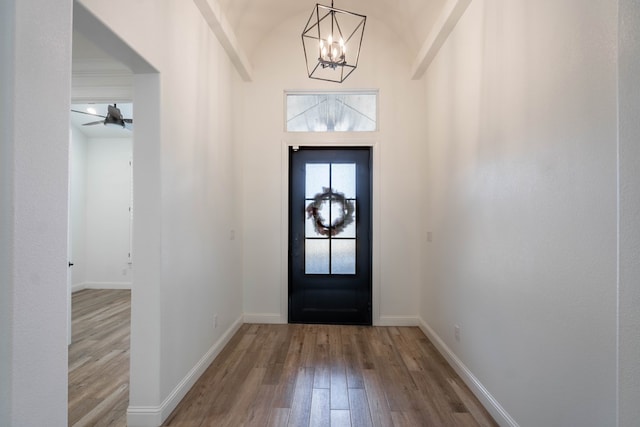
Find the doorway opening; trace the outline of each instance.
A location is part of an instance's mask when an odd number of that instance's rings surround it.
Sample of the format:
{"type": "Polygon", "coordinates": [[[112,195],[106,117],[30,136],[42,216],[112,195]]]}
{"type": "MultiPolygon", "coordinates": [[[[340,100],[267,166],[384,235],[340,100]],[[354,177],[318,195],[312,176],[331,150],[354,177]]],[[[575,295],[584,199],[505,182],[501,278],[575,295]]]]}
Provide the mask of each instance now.
{"type": "MultiPolygon", "coordinates": [[[[96,378],[106,371],[126,375],[127,386],[118,386],[110,395],[117,403],[112,408],[119,419],[127,420],[131,406],[137,403],[129,399],[130,395],[142,399],[147,398],[145,393],[134,393],[148,385],[144,380],[146,371],[157,355],[149,341],[141,342],[141,337],[150,335],[145,327],[156,328],[156,323],[148,321],[158,301],[155,297],[158,292],[155,275],[160,269],[160,260],[153,250],[157,245],[159,222],[154,213],[160,204],[159,190],[160,176],[159,164],[160,130],[157,118],[160,114],[160,78],[157,70],[80,3],[74,1],[73,24],[72,104],[96,102],[124,108],[126,102],[135,104],[135,142],[132,135],[132,150],[123,167],[127,170],[128,187],[122,195],[128,203],[124,213],[126,220],[122,223],[131,239],[123,241],[125,258],[114,271],[120,283],[130,283],[131,290],[125,289],[108,291],[124,294],[124,298],[115,298],[116,307],[109,308],[109,298],[104,295],[89,298],[102,313],[95,315],[99,319],[107,313],[122,315],[108,326],[98,321],[99,333],[113,332],[124,325],[112,340],[118,345],[100,361],[111,365],[95,370],[96,378]],[[84,41],[98,49],[89,49],[84,56],[78,56],[84,41]],[[125,354],[127,361],[114,362],[118,353],[125,354]],[[134,219],[129,208],[135,202],[136,212],[134,219]],[[126,276],[133,277],[132,269],[135,268],[135,281],[126,276]],[[131,190],[135,195],[135,201],[130,198],[131,190]]],[[[80,390],[79,397],[86,409],[101,418],[106,402],[92,410],[88,392],[100,386],[90,379],[88,390],[80,390]]],[[[122,111],[125,120],[133,117],[133,107],[129,113],[122,111]]],[[[69,322],[71,319],[71,290],[69,286],[69,322]]],[[[81,358],[75,362],[81,365],[85,360],[81,358]]],[[[104,128],[103,123],[92,127],[104,128]]],[[[83,416],[73,415],[81,420],[83,416]]],[[[85,417],[88,424],[92,421],[85,417]]]]}
{"type": "Polygon", "coordinates": [[[126,424],[126,412],[129,401],[129,362],[131,318],[133,193],[133,74],[128,68],[114,59],[78,32],[73,31],[72,94],[70,118],[69,164],[68,279],[69,296],[68,367],[68,413],[69,425],[85,425],[109,418],[118,424],[126,424]],[[111,374],[105,376],[105,369],[111,374]]]}
{"type": "Polygon", "coordinates": [[[133,126],[104,126],[109,107],[118,109],[132,123],[132,103],[104,104],[106,103],[71,104],[71,128],[69,169],[69,282],[72,292],[68,358],[69,362],[68,383],[68,413],[69,425],[94,423],[98,420],[109,419],[119,424],[126,424],[129,384],[130,315],[132,278],[132,246],[133,194],[132,189],[133,165],[132,161],[133,126]],[[105,369],[109,371],[108,377],[102,374],[105,369]]]}

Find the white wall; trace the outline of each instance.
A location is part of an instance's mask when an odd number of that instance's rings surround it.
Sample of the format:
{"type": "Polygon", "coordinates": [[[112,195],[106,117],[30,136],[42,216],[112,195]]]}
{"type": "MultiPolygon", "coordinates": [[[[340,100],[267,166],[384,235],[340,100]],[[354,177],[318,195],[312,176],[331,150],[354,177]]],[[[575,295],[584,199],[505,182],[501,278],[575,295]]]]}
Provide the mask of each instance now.
{"type": "Polygon", "coordinates": [[[132,158],[132,140],[128,138],[100,139],[88,139],[87,149],[86,216],[85,242],[86,252],[86,277],[85,282],[88,287],[108,288],[119,287],[126,288],[131,286],[131,269],[129,263],[130,225],[131,170],[129,163],[132,158]]]}
{"type": "Polygon", "coordinates": [[[0,189],[0,280],[0,342],[0,424],[4,426],[34,426],[51,425],[62,426],[67,424],[67,253],[69,113],[71,58],[71,1],[52,2],[37,0],[27,2],[10,0],[0,3],[0,88],[0,155],[2,166],[0,189]],[[45,113],[32,121],[34,100],[45,113]]]}
{"type": "Polygon", "coordinates": [[[131,287],[131,267],[128,256],[130,249],[130,223],[129,210],[131,194],[131,171],[129,163],[132,158],[132,138],[87,138],[77,129],[72,126],[70,179],[71,185],[71,231],[72,235],[70,259],[74,264],[72,271],[72,283],[74,290],[89,288],[120,288],[125,289],[131,287]]]}
{"type": "Polygon", "coordinates": [[[426,74],[426,78],[428,149],[425,182],[426,228],[435,234],[425,254],[425,280],[422,287],[422,318],[520,426],[594,426],[615,425],[616,411],[616,204],[617,6],[615,1],[592,1],[586,9],[582,1],[541,2],[474,0],[426,74]],[[461,325],[460,341],[454,339],[454,324],[461,325]]]}
{"type": "Polygon", "coordinates": [[[419,248],[421,236],[416,231],[418,217],[412,209],[419,195],[420,158],[413,155],[421,144],[422,122],[418,113],[422,108],[422,83],[409,80],[411,58],[396,35],[371,17],[367,21],[359,67],[342,85],[308,79],[299,35],[309,15],[305,13],[284,22],[265,37],[252,58],[254,81],[241,83],[238,89],[241,96],[237,114],[245,120],[239,129],[238,140],[243,149],[243,260],[244,310],[251,321],[286,322],[287,238],[287,144],[333,144],[374,143],[374,280],[379,288],[374,297],[374,323],[414,323],[418,312],[418,289],[420,270],[419,248]],[[380,132],[363,135],[329,134],[308,136],[284,133],[284,90],[340,90],[344,89],[379,89],[380,113],[380,132]]]}
{"type": "Polygon", "coordinates": [[[87,280],[86,277],[86,225],[87,169],[87,138],[76,128],[71,125],[70,130],[71,139],[70,150],[70,213],[70,218],[69,223],[71,236],[70,240],[69,255],[69,260],[75,264],[70,272],[72,278],[71,282],[73,290],[83,289],[87,280]]]}
{"type": "Polygon", "coordinates": [[[132,364],[129,425],[154,425],[167,416],[198,374],[205,368],[226,337],[238,324],[242,314],[239,241],[230,239],[230,229],[239,230],[236,196],[236,164],[232,127],[232,88],[237,77],[229,60],[193,3],[180,1],[138,2],[117,1],[108,5],[101,1],[87,0],[82,2],[122,39],[159,71],[157,76],[135,76],[134,101],[136,121],[136,139],[134,143],[134,202],[136,209],[134,220],[134,262],[132,336],[132,364]],[[156,141],[138,141],[140,126],[148,137],[160,123],[156,141]],[[213,328],[214,314],[218,316],[218,329],[213,328]],[[140,26],[140,17],[144,17],[145,25],[140,26]],[[151,95],[137,98],[142,93],[151,95]]]}

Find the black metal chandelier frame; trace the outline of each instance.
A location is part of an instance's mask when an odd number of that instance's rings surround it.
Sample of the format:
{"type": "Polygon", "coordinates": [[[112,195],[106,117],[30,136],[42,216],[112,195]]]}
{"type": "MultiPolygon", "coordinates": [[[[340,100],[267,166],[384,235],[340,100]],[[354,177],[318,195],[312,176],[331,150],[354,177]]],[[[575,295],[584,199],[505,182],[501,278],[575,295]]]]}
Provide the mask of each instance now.
{"type": "Polygon", "coordinates": [[[355,70],[358,64],[367,16],[335,8],[332,0],[331,7],[322,5],[316,4],[302,33],[302,41],[307,69],[308,77],[314,79],[341,83],[355,70]],[[346,48],[353,41],[357,48],[355,55],[347,54],[346,48]],[[346,19],[355,22],[352,29],[340,24],[340,20],[346,19]],[[327,23],[331,26],[328,34],[323,34],[320,24],[327,23]],[[356,58],[350,62],[349,58],[356,58]]]}

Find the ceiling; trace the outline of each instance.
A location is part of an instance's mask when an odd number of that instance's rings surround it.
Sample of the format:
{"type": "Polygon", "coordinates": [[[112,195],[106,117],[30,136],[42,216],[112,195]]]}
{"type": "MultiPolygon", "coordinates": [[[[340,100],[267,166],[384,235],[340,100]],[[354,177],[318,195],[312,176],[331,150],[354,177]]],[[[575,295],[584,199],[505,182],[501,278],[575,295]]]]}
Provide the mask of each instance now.
{"type": "MultiPolygon", "coordinates": [[[[416,55],[429,34],[435,22],[440,15],[447,0],[335,0],[333,7],[365,15],[387,26],[401,38],[412,55],[416,55]]],[[[300,26],[301,32],[317,1],[313,0],[279,0],[275,1],[255,0],[218,0],[221,10],[226,17],[240,44],[250,58],[264,35],[269,33],[281,22],[288,19],[301,17],[300,26]]],[[[327,5],[332,5],[327,1],[321,3],[327,5]]]]}
{"type": "MultiPolygon", "coordinates": [[[[107,116],[107,105],[116,103],[125,118],[132,118],[133,111],[132,104],[133,74],[128,68],[115,60],[86,38],[74,30],[73,36],[72,57],[72,110],[85,111],[90,107],[95,109],[98,115],[107,116]]],[[[93,117],[89,115],[71,112],[70,116],[71,124],[88,138],[120,138],[133,136],[131,130],[111,127],[101,124],[89,126],[83,126],[84,123],[100,120],[100,117],[93,117]]]]}

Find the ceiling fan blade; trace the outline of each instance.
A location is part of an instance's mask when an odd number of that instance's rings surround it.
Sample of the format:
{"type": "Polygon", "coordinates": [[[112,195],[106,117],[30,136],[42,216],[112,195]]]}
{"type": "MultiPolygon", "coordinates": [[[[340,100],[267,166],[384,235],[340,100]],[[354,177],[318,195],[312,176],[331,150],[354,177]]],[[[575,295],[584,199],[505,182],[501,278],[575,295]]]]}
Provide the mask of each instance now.
{"type": "Polygon", "coordinates": [[[102,124],[105,122],[103,121],[93,121],[95,122],[84,123],[83,126],[88,126],[93,125],[102,124]]]}
{"type": "Polygon", "coordinates": [[[98,117],[104,118],[106,116],[99,115],[77,110],[73,110],[73,109],[69,111],[73,112],[88,115],[98,117]]]}
{"type": "Polygon", "coordinates": [[[124,122],[127,123],[133,123],[133,119],[124,119],[124,122]]]}

